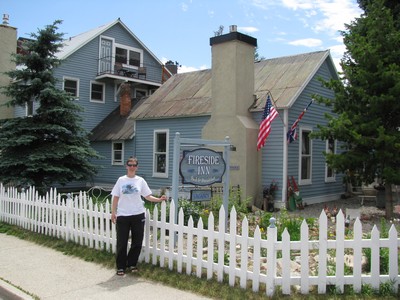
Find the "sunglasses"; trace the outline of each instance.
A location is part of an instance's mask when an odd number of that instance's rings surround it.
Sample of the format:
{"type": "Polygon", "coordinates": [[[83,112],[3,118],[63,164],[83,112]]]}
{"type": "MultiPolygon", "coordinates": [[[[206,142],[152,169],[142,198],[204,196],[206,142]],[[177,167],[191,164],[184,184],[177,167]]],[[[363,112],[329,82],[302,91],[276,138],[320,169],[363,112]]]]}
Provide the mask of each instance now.
{"type": "Polygon", "coordinates": [[[127,164],[128,167],[136,167],[139,165],[137,164],[127,164]]]}

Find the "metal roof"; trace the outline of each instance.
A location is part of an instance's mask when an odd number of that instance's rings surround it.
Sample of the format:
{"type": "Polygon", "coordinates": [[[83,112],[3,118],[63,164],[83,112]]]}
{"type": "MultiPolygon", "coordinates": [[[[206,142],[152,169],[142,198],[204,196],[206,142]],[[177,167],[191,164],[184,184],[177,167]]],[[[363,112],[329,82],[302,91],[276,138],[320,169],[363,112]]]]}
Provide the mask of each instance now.
{"type": "MultiPolygon", "coordinates": [[[[255,92],[256,100],[254,104],[251,108],[251,111],[258,111],[263,110],[268,92],[270,92],[277,108],[290,108],[294,102],[309,82],[326,59],[330,62],[333,68],[335,68],[328,50],[263,60],[255,63],[255,92]]],[[[186,117],[211,114],[211,104],[212,100],[211,89],[212,73],[210,69],[192,72],[177,74],[169,79],[152,95],[134,110],[130,116],[131,119],[136,119],[186,117]]]]}
{"type": "Polygon", "coordinates": [[[134,120],[129,119],[127,116],[121,116],[120,111],[119,105],[115,110],[111,112],[108,116],[93,129],[89,137],[90,141],[122,140],[132,139],[134,135],[135,131],[134,120]]]}

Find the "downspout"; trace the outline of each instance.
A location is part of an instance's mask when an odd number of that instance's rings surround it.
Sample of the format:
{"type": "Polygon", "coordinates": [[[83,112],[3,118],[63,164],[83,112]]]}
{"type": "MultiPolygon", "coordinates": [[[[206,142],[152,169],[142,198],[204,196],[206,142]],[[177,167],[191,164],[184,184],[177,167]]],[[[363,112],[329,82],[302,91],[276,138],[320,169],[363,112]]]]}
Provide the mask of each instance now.
{"type": "Polygon", "coordinates": [[[283,176],[282,181],[282,201],[283,207],[286,207],[287,196],[288,176],[288,145],[287,141],[288,121],[288,109],[284,107],[283,112],[283,120],[284,124],[283,129],[283,142],[284,140],[283,147],[283,168],[282,172],[283,176]]]}

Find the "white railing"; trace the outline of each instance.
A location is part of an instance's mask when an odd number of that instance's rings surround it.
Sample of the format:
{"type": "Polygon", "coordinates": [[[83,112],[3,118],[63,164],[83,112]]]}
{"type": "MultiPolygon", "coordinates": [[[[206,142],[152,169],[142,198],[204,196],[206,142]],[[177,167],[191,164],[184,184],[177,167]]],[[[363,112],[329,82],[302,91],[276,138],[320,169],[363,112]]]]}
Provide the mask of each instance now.
{"type": "MultiPolygon", "coordinates": [[[[346,239],[344,214],[339,213],[337,217],[335,238],[328,237],[328,220],[323,210],[319,219],[319,240],[309,240],[309,226],[304,220],[301,226],[301,241],[291,241],[287,229],[283,232],[281,241],[277,241],[277,230],[272,219],[264,240],[258,225],[251,234],[247,218],[239,222],[234,207],[230,214],[229,228],[225,228],[224,211],[222,205],[219,214],[219,222],[215,225],[213,213],[210,214],[206,228],[200,219],[196,227],[191,217],[185,227],[183,210],[179,211],[177,224],[168,220],[175,220],[175,209],[172,201],[168,215],[167,206],[164,202],[160,205],[156,205],[153,212],[147,212],[146,217],[145,237],[141,260],[173,270],[175,267],[178,272],[199,277],[214,278],[221,282],[226,278],[231,286],[238,285],[244,289],[251,285],[252,290],[256,292],[264,288],[267,295],[271,297],[280,286],[283,294],[290,294],[293,287],[297,287],[302,294],[307,294],[315,287],[320,294],[325,294],[328,285],[335,286],[336,292],[343,293],[345,285],[351,285],[356,293],[360,293],[363,284],[368,284],[377,291],[382,283],[390,282],[393,288],[393,292],[397,293],[400,280],[398,254],[400,242],[395,226],[390,227],[388,238],[381,238],[377,227],[372,228],[370,239],[364,239],[360,219],[355,220],[353,239],[346,239]],[[389,269],[388,274],[380,274],[380,251],[383,247],[388,249],[389,269]],[[371,249],[370,272],[364,272],[362,262],[364,249],[371,249]],[[352,274],[345,273],[345,260],[350,252],[353,259],[352,274]],[[298,261],[301,267],[299,273],[292,272],[291,267],[294,255],[298,257],[298,261]],[[310,263],[316,259],[314,266],[310,263]]],[[[115,253],[116,236],[115,227],[111,222],[110,203],[95,206],[85,192],[73,197],[63,197],[54,190],[40,198],[33,188],[21,193],[11,187],[7,189],[0,185],[0,221],[18,226],[39,233],[53,236],[97,249],[104,249],[115,253]]]]}

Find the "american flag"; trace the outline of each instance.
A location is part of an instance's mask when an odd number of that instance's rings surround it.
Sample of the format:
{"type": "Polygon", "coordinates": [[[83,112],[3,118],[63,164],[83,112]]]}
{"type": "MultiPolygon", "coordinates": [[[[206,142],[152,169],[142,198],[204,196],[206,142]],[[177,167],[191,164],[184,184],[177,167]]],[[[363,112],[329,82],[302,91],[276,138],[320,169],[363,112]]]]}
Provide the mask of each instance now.
{"type": "Polygon", "coordinates": [[[260,125],[257,143],[257,150],[259,150],[263,147],[268,136],[271,130],[271,124],[273,120],[277,117],[278,113],[273,105],[272,106],[271,100],[269,95],[268,94],[265,108],[263,114],[263,119],[260,125]]]}
{"type": "Polygon", "coordinates": [[[307,106],[302,112],[297,119],[293,124],[287,134],[287,141],[289,144],[294,141],[298,139],[297,127],[299,122],[302,118],[307,110],[313,102],[314,100],[312,99],[310,103],[307,106]]]}

